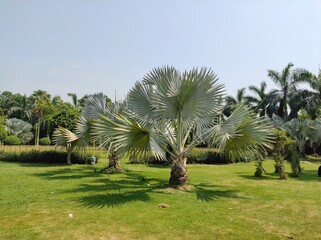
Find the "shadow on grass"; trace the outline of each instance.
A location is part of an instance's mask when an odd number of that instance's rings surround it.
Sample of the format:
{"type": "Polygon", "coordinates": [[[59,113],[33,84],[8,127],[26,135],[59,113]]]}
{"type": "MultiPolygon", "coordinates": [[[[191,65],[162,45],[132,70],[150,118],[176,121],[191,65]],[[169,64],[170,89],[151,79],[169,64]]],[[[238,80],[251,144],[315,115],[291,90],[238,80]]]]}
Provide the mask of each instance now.
{"type": "MultiPolygon", "coordinates": [[[[36,174],[36,176],[50,180],[64,180],[90,178],[90,180],[86,182],[82,181],[76,188],[66,189],[60,193],[73,194],[73,201],[78,202],[82,207],[90,208],[117,207],[127,203],[139,201],[142,202],[146,202],[151,201],[151,194],[160,194],[164,195],[169,194],[176,194],[182,190],[171,188],[168,185],[168,180],[145,176],[139,171],[128,171],[119,174],[107,175],[95,173],[92,166],[83,166],[80,168],[65,168],[45,171],[45,173],[36,174]]],[[[192,189],[184,191],[188,194],[196,195],[196,197],[199,201],[206,202],[214,201],[220,198],[239,198],[236,191],[232,190],[219,189],[222,187],[209,184],[198,184],[190,187],[192,189]]]]}
{"type": "Polygon", "coordinates": [[[78,169],[79,168],[70,167],[62,168],[54,170],[47,171],[42,173],[34,174],[32,175],[34,175],[45,178],[51,180],[69,180],[87,178],[93,177],[97,177],[99,172],[97,171],[99,170],[92,166],[82,166],[82,167],[78,169]]]}
{"type": "Polygon", "coordinates": [[[81,206],[89,208],[115,207],[131,202],[139,201],[146,202],[151,200],[150,193],[165,193],[161,190],[167,189],[167,181],[161,179],[151,178],[147,178],[144,176],[131,171],[121,174],[120,179],[96,179],[93,183],[89,184],[84,184],[80,185],[77,189],[70,190],[69,192],[86,194],[87,195],[76,199],[80,202],[81,206]]]}
{"type": "Polygon", "coordinates": [[[197,184],[199,185],[195,185],[195,191],[197,199],[203,202],[209,202],[214,201],[220,198],[241,198],[237,193],[237,191],[233,190],[224,190],[216,189],[219,187],[217,186],[206,184],[197,184]]]}
{"type": "MultiPolygon", "coordinates": [[[[287,172],[288,177],[291,179],[301,181],[321,181],[321,177],[318,176],[317,170],[303,170],[303,174],[298,177],[296,177],[292,176],[291,172],[287,172]]],[[[275,180],[279,181],[280,179],[278,174],[276,173],[266,173],[268,174],[263,174],[262,177],[257,177],[249,175],[241,174],[238,175],[241,177],[247,179],[256,181],[275,180]]]]}

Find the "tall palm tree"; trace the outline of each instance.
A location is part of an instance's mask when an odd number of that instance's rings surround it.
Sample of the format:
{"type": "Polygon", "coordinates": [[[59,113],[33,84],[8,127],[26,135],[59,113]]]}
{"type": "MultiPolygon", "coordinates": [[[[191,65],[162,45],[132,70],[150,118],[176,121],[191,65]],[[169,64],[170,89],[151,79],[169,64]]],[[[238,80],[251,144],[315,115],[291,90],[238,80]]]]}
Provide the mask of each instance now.
{"type": "Polygon", "coordinates": [[[195,146],[206,141],[216,146],[230,157],[238,158],[250,152],[255,152],[259,149],[269,146],[271,139],[270,123],[264,118],[256,118],[245,105],[239,105],[227,120],[222,122],[220,116],[222,112],[223,85],[217,83],[218,79],[212,70],[204,68],[199,70],[195,69],[181,73],[173,67],[155,68],[144,77],[142,82],[137,82],[130,91],[128,97],[129,110],[125,114],[114,115],[113,119],[102,115],[93,125],[93,132],[96,136],[100,136],[106,143],[112,140],[114,146],[121,155],[125,153],[139,154],[150,150],[157,158],[166,159],[166,152],[170,157],[172,165],[169,183],[173,185],[180,185],[188,183],[188,177],[186,165],[187,155],[195,146]],[[195,131],[193,139],[188,141],[191,131],[195,131]]]}
{"type": "Polygon", "coordinates": [[[72,102],[74,106],[78,106],[78,99],[77,94],[73,93],[67,93],[68,96],[72,98],[72,102]]]}
{"type": "Polygon", "coordinates": [[[306,109],[312,119],[315,119],[317,116],[318,110],[320,110],[321,100],[321,69],[319,69],[319,72],[317,76],[311,74],[311,78],[308,79],[308,83],[312,90],[313,91],[309,91],[306,98],[305,99],[307,104],[306,105],[306,109]]]}
{"type": "Polygon", "coordinates": [[[292,69],[294,64],[290,63],[281,71],[283,72],[278,72],[274,70],[268,70],[268,75],[279,88],[279,90],[273,92],[273,98],[279,100],[278,107],[278,112],[277,114],[281,117],[287,122],[288,116],[288,107],[290,96],[294,94],[297,90],[297,83],[307,82],[310,77],[310,73],[306,70],[301,68],[292,69]]]}
{"type": "Polygon", "coordinates": [[[35,129],[35,145],[37,146],[39,145],[40,131],[40,126],[41,124],[44,120],[47,113],[51,112],[50,99],[50,95],[45,91],[41,90],[37,90],[31,95],[32,103],[33,101],[32,110],[33,114],[36,120],[35,129]]]}
{"type": "Polygon", "coordinates": [[[226,97],[225,100],[225,104],[223,112],[225,116],[230,116],[233,110],[236,108],[237,104],[242,103],[247,101],[247,99],[245,95],[246,91],[246,88],[243,87],[243,88],[237,90],[236,97],[235,99],[232,95],[226,97]]]}
{"type": "Polygon", "coordinates": [[[246,96],[247,102],[253,107],[255,111],[260,113],[260,116],[264,116],[266,113],[266,109],[267,107],[266,104],[265,105],[268,94],[267,92],[266,94],[266,89],[267,85],[265,81],[263,81],[260,83],[260,87],[259,87],[252,85],[248,87],[250,91],[254,93],[257,96],[246,96]]]}

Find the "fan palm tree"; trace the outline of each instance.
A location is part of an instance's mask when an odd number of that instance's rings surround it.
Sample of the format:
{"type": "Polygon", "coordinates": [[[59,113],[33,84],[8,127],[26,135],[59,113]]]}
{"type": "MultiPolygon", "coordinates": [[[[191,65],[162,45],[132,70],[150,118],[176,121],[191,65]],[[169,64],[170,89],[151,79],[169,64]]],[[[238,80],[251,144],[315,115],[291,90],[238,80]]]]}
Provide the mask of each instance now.
{"type": "MultiPolygon", "coordinates": [[[[92,138],[91,133],[91,128],[93,121],[97,120],[101,116],[105,116],[112,119],[118,115],[122,112],[127,108],[126,101],[121,102],[115,100],[115,102],[111,103],[109,98],[102,93],[98,93],[90,96],[86,101],[85,105],[83,109],[77,124],[76,131],[77,135],[81,138],[85,138],[89,140],[98,142],[100,146],[102,141],[100,137],[96,138],[92,138]]],[[[108,143],[103,146],[107,148],[109,164],[104,170],[105,173],[118,172],[124,171],[120,164],[120,159],[119,155],[117,151],[113,145],[113,141],[108,141],[108,143]]]]}
{"type": "Polygon", "coordinates": [[[6,120],[6,127],[8,134],[18,136],[21,141],[21,143],[25,144],[32,140],[34,136],[32,132],[32,126],[31,124],[20,119],[15,118],[11,118],[6,120]]]}
{"type": "Polygon", "coordinates": [[[113,142],[113,146],[117,149],[120,155],[126,153],[139,154],[150,150],[156,158],[165,159],[167,153],[170,157],[172,165],[169,183],[173,185],[180,185],[188,183],[188,177],[186,165],[187,155],[195,146],[206,141],[216,146],[229,157],[239,158],[250,152],[255,152],[259,149],[270,146],[271,137],[270,124],[265,118],[256,118],[245,105],[239,105],[226,121],[221,122],[223,90],[223,85],[218,83],[218,79],[212,70],[204,68],[199,70],[195,69],[181,73],[173,67],[155,68],[144,77],[142,82],[136,82],[135,86],[130,90],[128,97],[129,110],[125,113],[116,115],[112,119],[105,116],[100,116],[98,121],[93,124],[93,133],[102,138],[104,143],[113,142]],[[189,141],[190,132],[194,130],[193,139],[189,141]]]}
{"type": "Polygon", "coordinates": [[[278,72],[274,70],[268,70],[268,75],[279,88],[279,90],[273,92],[273,98],[279,100],[278,106],[278,110],[277,114],[281,117],[287,122],[288,116],[288,107],[290,96],[294,94],[297,90],[297,83],[307,82],[310,77],[310,73],[306,70],[300,68],[292,69],[294,65],[290,63],[281,71],[283,72],[278,72]]]}
{"type": "Polygon", "coordinates": [[[62,127],[57,127],[59,128],[56,128],[53,134],[53,143],[60,146],[64,146],[66,147],[67,155],[67,164],[71,164],[71,155],[76,146],[79,144],[80,140],[78,136],[74,133],[67,129],[62,127]]]}
{"type": "MultiPolygon", "coordinates": [[[[65,128],[61,127],[57,128],[54,133],[53,137],[53,141],[58,145],[62,145],[67,147],[67,151],[70,155],[73,150],[77,147],[87,147],[89,144],[97,141],[100,145],[101,140],[98,138],[93,138],[90,133],[93,120],[97,120],[100,115],[107,116],[113,119],[113,114],[116,115],[123,111],[126,106],[125,102],[120,102],[110,103],[110,99],[103,94],[99,93],[88,97],[85,103],[76,125],[76,132],[74,133],[65,128]]],[[[120,158],[117,152],[114,148],[111,141],[109,141],[109,144],[104,146],[108,148],[109,165],[105,168],[105,172],[119,172],[124,171],[120,164],[120,158]]]]}

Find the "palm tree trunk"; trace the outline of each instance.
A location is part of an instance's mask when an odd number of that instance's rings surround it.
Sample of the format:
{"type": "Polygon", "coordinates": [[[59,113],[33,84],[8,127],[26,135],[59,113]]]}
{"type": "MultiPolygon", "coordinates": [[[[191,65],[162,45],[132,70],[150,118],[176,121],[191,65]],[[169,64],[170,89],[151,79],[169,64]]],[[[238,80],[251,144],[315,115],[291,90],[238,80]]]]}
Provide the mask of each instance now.
{"type": "Polygon", "coordinates": [[[73,152],[69,151],[67,153],[67,164],[70,165],[71,165],[71,153],[73,152]]]}
{"type": "Polygon", "coordinates": [[[109,173],[118,172],[122,172],[125,170],[121,167],[120,163],[120,159],[118,153],[116,151],[110,150],[108,158],[109,158],[109,165],[104,169],[104,173],[109,174],[109,173]]]}
{"type": "Polygon", "coordinates": [[[174,162],[171,169],[169,184],[172,186],[183,185],[188,184],[188,175],[186,165],[187,158],[184,156],[174,161],[174,162]]]}
{"type": "Polygon", "coordinates": [[[35,145],[38,146],[39,146],[40,131],[40,120],[38,120],[37,124],[36,122],[35,131],[35,145]]]}

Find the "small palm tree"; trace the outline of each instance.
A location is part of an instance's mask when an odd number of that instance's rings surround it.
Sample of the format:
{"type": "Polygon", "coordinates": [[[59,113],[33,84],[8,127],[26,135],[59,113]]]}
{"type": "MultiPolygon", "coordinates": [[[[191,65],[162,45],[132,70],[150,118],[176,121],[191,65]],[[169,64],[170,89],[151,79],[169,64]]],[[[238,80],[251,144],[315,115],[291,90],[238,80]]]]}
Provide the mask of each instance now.
{"type": "Polygon", "coordinates": [[[20,119],[15,118],[11,118],[6,120],[6,127],[8,134],[18,136],[21,141],[21,143],[25,144],[32,140],[34,136],[32,132],[32,126],[31,124],[20,119]]]}
{"type": "Polygon", "coordinates": [[[60,146],[64,146],[66,147],[67,155],[67,164],[71,164],[71,155],[73,151],[78,144],[79,144],[80,140],[78,136],[69,130],[65,128],[61,127],[59,127],[54,131],[53,136],[53,143],[60,146]]]}
{"type": "Polygon", "coordinates": [[[144,77],[142,82],[137,82],[128,94],[128,112],[116,115],[111,118],[104,116],[100,116],[98,121],[93,123],[93,134],[102,138],[106,144],[111,141],[121,156],[127,152],[134,154],[150,151],[158,158],[165,159],[167,153],[170,157],[172,165],[169,183],[173,185],[182,185],[188,183],[188,177],[186,165],[188,153],[197,145],[206,141],[216,146],[229,157],[238,158],[247,154],[269,146],[272,139],[269,122],[264,118],[256,118],[245,105],[239,105],[227,120],[223,122],[221,117],[222,113],[223,85],[218,83],[218,79],[212,70],[204,68],[200,70],[195,69],[181,73],[173,67],[155,68],[144,77]],[[189,140],[190,132],[194,130],[193,139],[189,140]]]}
{"type": "MultiPolygon", "coordinates": [[[[121,102],[115,100],[115,102],[111,103],[109,98],[103,94],[99,93],[91,96],[87,99],[77,124],[76,131],[77,135],[81,138],[85,138],[88,141],[92,141],[97,142],[100,146],[104,140],[100,137],[96,138],[92,136],[91,131],[93,122],[98,120],[98,117],[105,116],[111,119],[118,115],[122,112],[127,108],[126,101],[121,102]]],[[[103,145],[107,148],[109,164],[104,170],[105,173],[118,172],[124,171],[120,164],[120,157],[117,151],[113,145],[112,139],[103,145]]]]}

